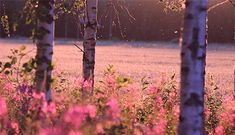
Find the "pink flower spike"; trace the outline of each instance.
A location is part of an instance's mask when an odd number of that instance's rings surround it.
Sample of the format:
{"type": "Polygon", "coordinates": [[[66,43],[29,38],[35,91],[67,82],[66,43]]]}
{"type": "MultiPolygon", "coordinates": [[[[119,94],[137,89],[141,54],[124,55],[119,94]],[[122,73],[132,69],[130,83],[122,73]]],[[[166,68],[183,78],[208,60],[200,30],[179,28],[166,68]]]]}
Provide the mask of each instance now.
{"type": "Polygon", "coordinates": [[[42,111],[45,113],[49,113],[54,114],[56,113],[56,106],[53,102],[48,105],[48,103],[46,102],[44,102],[42,107],[42,111]]]}
{"type": "Polygon", "coordinates": [[[87,107],[86,105],[86,108],[90,117],[93,118],[97,117],[96,116],[96,107],[92,105],[88,105],[87,107]]]}
{"type": "Polygon", "coordinates": [[[70,109],[68,110],[64,117],[64,121],[68,123],[72,123],[76,128],[79,128],[82,124],[82,123],[86,118],[85,111],[87,111],[83,109],[85,108],[79,106],[75,106],[75,107],[68,108],[70,109]]]}
{"type": "Polygon", "coordinates": [[[97,124],[96,127],[96,132],[99,134],[104,134],[104,130],[101,124],[97,124]]]}
{"type": "Polygon", "coordinates": [[[61,135],[62,133],[60,128],[44,128],[46,129],[42,129],[40,130],[38,135],[61,135]]]}
{"type": "Polygon", "coordinates": [[[218,135],[224,135],[224,127],[223,126],[219,126],[215,128],[215,134],[218,135]]]}
{"type": "Polygon", "coordinates": [[[157,91],[157,90],[156,86],[150,85],[148,88],[148,92],[151,94],[158,92],[157,91]]]}
{"type": "Polygon", "coordinates": [[[45,94],[42,92],[38,93],[34,92],[32,96],[34,97],[32,98],[39,99],[43,99],[44,101],[45,97],[45,94]]]}
{"type": "Polygon", "coordinates": [[[2,116],[6,114],[7,112],[7,108],[6,103],[4,99],[0,97],[0,116],[2,116]]]}
{"type": "Polygon", "coordinates": [[[109,100],[106,105],[110,107],[110,112],[113,119],[118,119],[120,116],[120,110],[118,105],[118,101],[114,98],[113,98],[109,100]]]}
{"type": "Polygon", "coordinates": [[[153,129],[155,134],[159,135],[163,135],[167,124],[168,123],[164,120],[160,120],[158,124],[153,128],[155,129],[153,129]]]}
{"type": "Polygon", "coordinates": [[[3,88],[5,90],[10,91],[14,89],[13,85],[10,83],[6,83],[3,88]]]}
{"type": "Polygon", "coordinates": [[[16,122],[12,122],[11,124],[11,128],[14,129],[15,133],[18,134],[19,134],[19,127],[17,123],[16,122]]]}
{"type": "Polygon", "coordinates": [[[16,93],[15,95],[14,93],[13,99],[16,101],[20,101],[20,96],[16,93]]]}
{"type": "Polygon", "coordinates": [[[84,83],[84,79],[81,77],[79,77],[75,79],[74,82],[75,86],[79,88],[82,88],[84,83]]]}
{"type": "Polygon", "coordinates": [[[88,80],[84,82],[83,87],[83,88],[87,89],[91,89],[92,85],[92,81],[90,80],[88,80]]]}
{"type": "Polygon", "coordinates": [[[83,135],[81,132],[77,131],[71,131],[70,130],[69,135],[83,135]]]}
{"type": "Polygon", "coordinates": [[[227,102],[233,101],[233,96],[228,96],[228,95],[224,97],[224,101],[227,102]]]}

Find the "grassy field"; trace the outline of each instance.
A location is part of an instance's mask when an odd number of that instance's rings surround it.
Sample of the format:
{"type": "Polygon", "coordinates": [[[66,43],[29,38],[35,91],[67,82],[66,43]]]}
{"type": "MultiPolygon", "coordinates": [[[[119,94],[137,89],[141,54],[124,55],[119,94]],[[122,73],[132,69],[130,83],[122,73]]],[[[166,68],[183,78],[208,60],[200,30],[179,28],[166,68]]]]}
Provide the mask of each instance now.
{"type": "MultiPolygon", "coordinates": [[[[108,64],[112,64],[115,68],[118,73],[132,77],[136,81],[140,81],[143,76],[150,77],[153,82],[159,79],[161,74],[169,74],[175,72],[179,79],[180,56],[179,58],[180,49],[178,45],[173,43],[147,42],[118,42],[102,41],[98,42],[96,52],[96,70],[95,68],[96,80],[98,80],[102,75],[104,70],[108,64]]],[[[219,85],[222,91],[233,91],[234,77],[233,75],[235,67],[235,45],[227,44],[210,44],[208,48],[207,55],[207,62],[206,73],[214,75],[216,81],[219,85]]],[[[55,45],[54,57],[54,61],[56,65],[56,69],[66,72],[69,78],[73,78],[81,74],[82,68],[82,53],[72,44],[76,41],[66,41],[57,41],[55,45]]],[[[0,40],[0,61],[5,61],[10,52],[10,48],[17,48],[21,45],[26,45],[28,49],[26,50],[35,49],[29,56],[34,56],[36,50],[34,45],[27,40],[0,40]]],[[[76,43],[81,46],[81,41],[76,43]]]]}

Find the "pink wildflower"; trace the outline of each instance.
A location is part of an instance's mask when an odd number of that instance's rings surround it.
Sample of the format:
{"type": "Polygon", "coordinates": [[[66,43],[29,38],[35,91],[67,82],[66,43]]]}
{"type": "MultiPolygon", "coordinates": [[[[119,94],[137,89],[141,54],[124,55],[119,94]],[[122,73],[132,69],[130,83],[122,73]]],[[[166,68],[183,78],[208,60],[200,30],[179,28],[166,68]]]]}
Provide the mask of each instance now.
{"type": "Polygon", "coordinates": [[[6,114],[7,112],[7,108],[6,103],[4,99],[0,97],[0,116],[2,116],[6,114]]]}
{"type": "Polygon", "coordinates": [[[70,131],[68,135],[83,135],[81,132],[77,131],[70,131]]]}
{"type": "Polygon", "coordinates": [[[209,117],[211,113],[209,109],[207,108],[205,108],[205,117],[208,118],[209,117]]]}
{"type": "Polygon", "coordinates": [[[81,77],[79,77],[75,79],[74,83],[77,88],[82,88],[84,83],[84,79],[81,77]]]}
{"type": "Polygon", "coordinates": [[[166,111],[163,107],[161,107],[159,112],[159,116],[162,117],[165,115],[166,111]]]}
{"type": "Polygon", "coordinates": [[[59,128],[44,128],[46,129],[42,129],[40,130],[38,135],[58,135],[62,134],[61,129],[59,128]]]}
{"type": "Polygon", "coordinates": [[[92,86],[92,81],[90,80],[86,80],[85,82],[84,78],[78,77],[80,78],[76,78],[74,82],[75,83],[75,87],[78,89],[82,89],[87,91],[90,90],[91,90],[92,86]]]}
{"type": "Polygon", "coordinates": [[[34,92],[32,96],[33,96],[33,98],[37,99],[41,99],[45,100],[45,94],[42,92],[38,93],[34,92]]]}
{"type": "Polygon", "coordinates": [[[174,115],[177,116],[179,116],[180,110],[180,109],[179,105],[175,105],[173,111],[174,111],[174,115]]]}
{"type": "Polygon", "coordinates": [[[96,132],[99,134],[104,134],[104,130],[101,124],[97,124],[96,127],[96,132]]]}
{"type": "Polygon", "coordinates": [[[105,82],[107,86],[113,89],[116,89],[116,79],[115,75],[106,75],[105,82]]]}
{"type": "Polygon", "coordinates": [[[162,98],[160,96],[156,96],[156,100],[155,100],[157,105],[160,106],[163,104],[162,98]]]}
{"type": "Polygon", "coordinates": [[[10,125],[12,129],[13,129],[16,134],[19,134],[19,127],[17,123],[16,122],[12,122],[10,125]]]}
{"type": "Polygon", "coordinates": [[[84,89],[88,89],[88,90],[92,88],[92,81],[90,80],[88,80],[84,82],[83,87],[84,89]]]}
{"type": "Polygon", "coordinates": [[[13,97],[14,100],[16,101],[20,101],[20,97],[16,92],[13,97]]]}
{"type": "Polygon", "coordinates": [[[233,99],[233,96],[225,96],[224,99],[225,102],[230,102],[231,101],[232,103],[233,99]]]}
{"type": "Polygon", "coordinates": [[[79,128],[83,122],[86,118],[86,114],[85,113],[84,108],[77,106],[69,108],[68,112],[65,114],[64,119],[65,122],[71,123],[77,128],[79,128]]]}
{"type": "Polygon", "coordinates": [[[87,105],[86,108],[87,113],[88,113],[91,118],[95,118],[96,114],[96,107],[92,105],[87,105]]]}
{"type": "Polygon", "coordinates": [[[167,124],[168,123],[164,120],[160,120],[159,123],[155,124],[157,125],[155,127],[154,125],[153,132],[158,135],[163,135],[167,124]]]}
{"type": "Polygon", "coordinates": [[[6,83],[3,88],[5,90],[10,91],[14,89],[13,85],[10,83],[6,83]]]}
{"type": "Polygon", "coordinates": [[[215,128],[215,134],[218,135],[224,135],[224,127],[223,126],[219,126],[215,128]]]}
{"type": "Polygon", "coordinates": [[[56,105],[53,103],[48,104],[47,102],[44,102],[42,107],[42,111],[46,114],[51,113],[52,114],[56,114],[56,105]]]}
{"type": "Polygon", "coordinates": [[[111,115],[113,119],[118,119],[120,116],[120,110],[118,105],[118,101],[115,99],[113,98],[109,100],[106,105],[110,107],[110,111],[109,109],[110,112],[109,112],[111,115]]]}
{"type": "Polygon", "coordinates": [[[147,90],[148,90],[149,93],[152,94],[157,92],[157,90],[156,86],[150,85],[147,90]]]}

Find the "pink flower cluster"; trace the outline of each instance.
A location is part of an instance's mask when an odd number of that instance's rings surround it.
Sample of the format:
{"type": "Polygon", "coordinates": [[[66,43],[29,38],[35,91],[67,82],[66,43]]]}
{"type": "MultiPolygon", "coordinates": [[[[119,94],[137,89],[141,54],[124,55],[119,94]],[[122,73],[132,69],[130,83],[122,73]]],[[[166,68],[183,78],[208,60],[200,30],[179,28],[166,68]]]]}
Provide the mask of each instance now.
{"type": "Polygon", "coordinates": [[[76,106],[69,108],[69,110],[65,113],[64,118],[64,120],[65,122],[73,124],[76,128],[79,128],[86,119],[86,118],[90,117],[88,118],[95,118],[96,116],[96,107],[92,105],[87,105],[85,106],[76,106]]]}
{"type": "Polygon", "coordinates": [[[118,102],[115,98],[111,98],[106,104],[109,108],[107,112],[109,114],[112,116],[112,119],[117,120],[118,120],[119,117],[120,119],[120,109],[118,103],[118,102]]]}
{"type": "Polygon", "coordinates": [[[5,115],[7,112],[7,108],[6,104],[5,99],[0,97],[0,117],[5,115]]]}

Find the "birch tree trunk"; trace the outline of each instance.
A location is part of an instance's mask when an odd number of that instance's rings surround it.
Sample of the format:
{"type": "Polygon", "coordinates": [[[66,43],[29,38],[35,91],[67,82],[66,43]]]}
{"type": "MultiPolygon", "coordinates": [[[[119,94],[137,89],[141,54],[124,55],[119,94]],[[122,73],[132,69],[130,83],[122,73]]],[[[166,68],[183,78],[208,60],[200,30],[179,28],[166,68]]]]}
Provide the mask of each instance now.
{"type": "Polygon", "coordinates": [[[207,33],[207,8],[208,0],[186,0],[186,7],[184,16],[183,39],[181,51],[181,75],[180,108],[180,112],[179,135],[201,135],[205,134],[204,129],[204,87],[205,79],[206,51],[207,41],[206,37],[207,33]]]}
{"type": "Polygon", "coordinates": [[[98,0],[86,0],[86,13],[85,24],[84,37],[83,46],[84,50],[83,59],[83,77],[85,80],[89,80],[92,81],[92,91],[93,93],[94,81],[94,75],[95,57],[95,50],[96,42],[97,24],[97,10],[98,0]]]}
{"type": "Polygon", "coordinates": [[[51,100],[51,85],[52,59],[53,52],[54,36],[54,17],[53,19],[54,13],[54,0],[39,0],[37,14],[38,19],[37,42],[36,62],[37,64],[36,74],[35,81],[36,85],[36,89],[38,92],[43,91],[47,92],[46,93],[46,98],[48,102],[51,100]]]}

